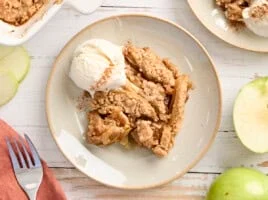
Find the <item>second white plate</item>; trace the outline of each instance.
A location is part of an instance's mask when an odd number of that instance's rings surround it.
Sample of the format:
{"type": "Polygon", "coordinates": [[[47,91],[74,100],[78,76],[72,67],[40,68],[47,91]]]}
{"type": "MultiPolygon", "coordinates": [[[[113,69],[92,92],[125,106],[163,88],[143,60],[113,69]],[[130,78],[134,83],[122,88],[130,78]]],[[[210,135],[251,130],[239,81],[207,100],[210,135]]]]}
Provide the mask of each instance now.
{"type": "Polygon", "coordinates": [[[256,35],[246,28],[238,31],[231,27],[228,23],[225,17],[223,12],[217,7],[214,0],[187,0],[190,6],[197,17],[205,27],[215,35],[228,43],[240,48],[253,51],[260,52],[268,52],[268,38],[261,37],[256,35]]]}

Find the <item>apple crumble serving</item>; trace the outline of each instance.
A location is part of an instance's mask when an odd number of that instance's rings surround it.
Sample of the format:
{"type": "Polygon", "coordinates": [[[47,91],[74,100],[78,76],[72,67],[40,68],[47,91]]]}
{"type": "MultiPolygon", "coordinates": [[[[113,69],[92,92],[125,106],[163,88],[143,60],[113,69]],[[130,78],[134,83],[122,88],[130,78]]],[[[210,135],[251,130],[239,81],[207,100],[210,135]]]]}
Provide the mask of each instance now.
{"type": "Polygon", "coordinates": [[[174,144],[175,137],[181,127],[184,116],[185,105],[187,101],[192,84],[188,76],[179,72],[178,68],[167,59],[162,59],[149,48],[140,48],[133,46],[130,42],[124,47],[123,52],[126,62],[126,66],[127,84],[119,89],[104,91],[97,91],[94,96],[90,101],[90,110],[88,114],[89,123],[88,130],[86,137],[88,143],[98,145],[107,145],[118,142],[124,142],[131,138],[137,144],[142,147],[149,149],[155,154],[161,157],[166,156],[174,144]]]}
{"type": "MultiPolygon", "coordinates": [[[[0,0],[0,20],[2,20],[10,24],[17,26],[19,26],[25,23],[34,15],[45,5],[49,3],[50,0],[0,0]]],[[[55,3],[59,3],[62,1],[60,0],[54,0],[55,3]]]]}
{"type": "Polygon", "coordinates": [[[216,4],[224,11],[226,19],[228,20],[231,26],[237,30],[240,30],[240,28],[247,28],[255,34],[262,37],[268,37],[268,0],[215,0],[216,4]]]}

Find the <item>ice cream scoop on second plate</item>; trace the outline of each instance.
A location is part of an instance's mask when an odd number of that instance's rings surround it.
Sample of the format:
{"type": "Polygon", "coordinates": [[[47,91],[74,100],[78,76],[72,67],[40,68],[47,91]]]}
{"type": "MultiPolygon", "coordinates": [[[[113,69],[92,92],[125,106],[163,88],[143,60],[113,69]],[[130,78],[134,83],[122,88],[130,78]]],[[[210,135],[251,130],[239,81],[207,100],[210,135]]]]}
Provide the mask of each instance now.
{"type": "Polygon", "coordinates": [[[70,72],[70,76],[77,86],[87,91],[91,94],[90,105],[90,110],[88,114],[89,123],[88,130],[86,137],[87,142],[96,145],[108,145],[118,142],[127,147],[130,140],[142,147],[149,149],[155,154],[159,156],[166,156],[173,146],[176,135],[181,127],[184,116],[184,112],[185,104],[188,98],[188,93],[192,86],[191,82],[188,76],[180,73],[176,66],[166,59],[162,59],[148,47],[144,48],[140,48],[128,43],[122,48],[104,40],[95,39],[88,41],[80,46],[75,52],[70,72]]]}
{"type": "Polygon", "coordinates": [[[243,10],[243,15],[244,21],[246,25],[250,30],[256,34],[264,37],[268,37],[268,0],[255,0],[250,7],[247,8],[243,10]]]}

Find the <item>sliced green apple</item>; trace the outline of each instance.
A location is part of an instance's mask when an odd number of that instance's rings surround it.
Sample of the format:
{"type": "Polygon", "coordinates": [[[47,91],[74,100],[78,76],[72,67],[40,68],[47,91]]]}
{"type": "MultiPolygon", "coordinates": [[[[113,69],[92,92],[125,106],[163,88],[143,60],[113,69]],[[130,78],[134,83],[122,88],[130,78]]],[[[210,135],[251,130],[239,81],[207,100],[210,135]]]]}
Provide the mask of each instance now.
{"type": "Polygon", "coordinates": [[[252,169],[244,168],[235,168],[227,171],[218,177],[211,186],[207,196],[206,200],[268,200],[268,179],[265,175],[258,171],[252,169]]]}
{"type": "Polygon", "coordinates": [[[263,153],[268,152],[268,77],[263,77],[253,81],[242,88],[235,102],[233,114],[234,124],[236,132],[242,143],[249,149],[254,152],[259,153],[263,153]]]}
{"type": "Polygon", "coordinates": [[[15,76],[10,72],[5,70],[1,70],[3,71],[0,71],[0,106],[4,105],[5,104],[11,100],[15,95],[17,91],[19,85],[17,81],[15,76]]]}
{"type": "Polygon", "coordinates": [[[7,70],[13,73],[16,78],[18,82],[21,82],[23,80],[27,73],[29,69],[30,63],[30,58],[26,50],[22,47],[15,47],[15,49],[9,54],[0,60],[0,70],[7,70]]]}
{"type": "Polygon", "coordinates": [[[11,47],[0,45],[0,59],[1,59],[10,54],[15,48],[16,47],[11,47]]]}

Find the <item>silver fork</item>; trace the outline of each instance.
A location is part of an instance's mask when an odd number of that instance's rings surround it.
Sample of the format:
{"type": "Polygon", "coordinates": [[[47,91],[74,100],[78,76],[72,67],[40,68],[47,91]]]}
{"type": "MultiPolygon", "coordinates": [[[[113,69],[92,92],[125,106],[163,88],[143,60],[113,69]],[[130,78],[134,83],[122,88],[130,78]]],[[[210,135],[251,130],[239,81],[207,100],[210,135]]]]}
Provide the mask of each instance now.
{"type": "Polygon", "coordinates": [[[41,183],[43,176],[43,170],[39,155],[37,151],[29,137],[25,134],[24,136],[27,144],[28,144],[30,153],[28,152],[24,142],[22,138],[18,141],[17,140],[13,138],[11,143],[11,138],[6,138],[6,143],[8,148],[9,154],[15,174],[17,180],[19,184],[25,192],[29,198],[29,200],[36,200],[37,192],[41,183]]]}

